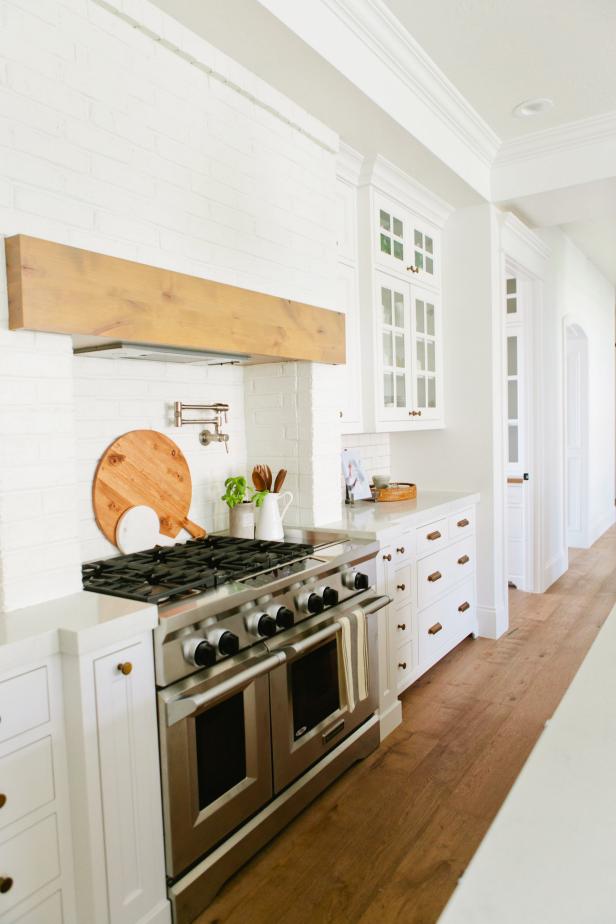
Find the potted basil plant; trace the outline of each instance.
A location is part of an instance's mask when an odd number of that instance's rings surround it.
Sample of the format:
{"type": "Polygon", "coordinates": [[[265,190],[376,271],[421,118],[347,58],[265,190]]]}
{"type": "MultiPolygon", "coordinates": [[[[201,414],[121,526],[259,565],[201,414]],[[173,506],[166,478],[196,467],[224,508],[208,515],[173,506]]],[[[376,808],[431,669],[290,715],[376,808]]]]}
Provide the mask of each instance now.
{"type": "Polygon", "coordinates": [[[252,489],[244,476],[234,476],[225,479],[225,492],[220,498],[229,506],[229,533],[232,537],[254,539],[255,523],[254,506],[261,507],[267,491],[258,492],[252,489]]]}

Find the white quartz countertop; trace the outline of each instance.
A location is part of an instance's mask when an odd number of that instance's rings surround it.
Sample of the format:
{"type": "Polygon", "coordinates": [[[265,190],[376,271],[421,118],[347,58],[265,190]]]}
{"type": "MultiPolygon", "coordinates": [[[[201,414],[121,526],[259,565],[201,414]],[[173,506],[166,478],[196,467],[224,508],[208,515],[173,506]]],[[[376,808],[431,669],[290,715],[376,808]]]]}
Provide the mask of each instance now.
{"type": "Polygon", "coordinates": [[[341,519],[318,527],[322,529],[349,532],[357,536],[373,537],[399,524],[405,526],[420,526],[430,521],[453,513],[466,505],[471,505],[479,502],[481,496],[476,493],[434,491],[418,491],[417,499],[408,501],[388,502],[356,501],[354,505],[342,504],[341,519]]]}
{"type": "Polygon", "coordinates": [[[605,924],[616,921],[616,672],[616,606],[601,630],[554,715],[546,727],[442,915],[438,924],[605,924]]]}
{"type": "Polygon", "coordinates": [[[85,591],[22,609],[0,616],[0,670],[12,668],[22,657],[44,657],[59,651],[69,654],[80,654],[122,641],[157,625],[158,614],[155,606],[96,593],[85,591]]]}

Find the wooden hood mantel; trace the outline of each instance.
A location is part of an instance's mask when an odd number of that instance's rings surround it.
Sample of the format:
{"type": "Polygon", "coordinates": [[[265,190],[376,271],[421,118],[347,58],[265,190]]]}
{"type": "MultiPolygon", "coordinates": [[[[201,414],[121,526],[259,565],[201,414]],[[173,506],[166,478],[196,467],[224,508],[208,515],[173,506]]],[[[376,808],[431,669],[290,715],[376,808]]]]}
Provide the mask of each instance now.
{"type": "Polygon", "coordinates": [[[10,328],[59,333],[126,342],[198,350],[245,354],[264,360],[306,360],[325,363],[345,363],[345,319],[342,313],[262,293],[23,235],[17,235],[6,239],[10,328]]]}

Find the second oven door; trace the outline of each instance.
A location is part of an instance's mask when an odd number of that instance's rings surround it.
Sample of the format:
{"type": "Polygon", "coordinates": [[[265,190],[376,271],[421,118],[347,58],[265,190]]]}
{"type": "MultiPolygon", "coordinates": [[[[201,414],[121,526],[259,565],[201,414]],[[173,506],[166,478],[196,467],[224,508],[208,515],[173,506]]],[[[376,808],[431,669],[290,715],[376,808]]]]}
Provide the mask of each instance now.
{"type": "Polygon", "coordinates": [[[199,675],[192,676],[190,686],[184,681],[159,694],[159,710],[163,796],[166,836],[165,840],[168,876],[174,878],[216,845],[222,839],[269,801],[272,795],[268,668],[276,660],[265,653],[242,660],[236,667],[226,662],[227,673],[207,671],[207,678],[198,682],[199,675]]]}
{"type": "MultiPolygon", "coordinates": [[[[377,703],[377,620],[366,615],[359,627],[355,611],[362,608],[361,598],[334,608],[267,642],[269,650],[283,650],[286,661],[270,673],[270,685],[274,774],[274,791],[280,792],[340,742],[375,711],[377,703]]],[[[387,603],[388,597],[380,598],[377,606],[372,592],[370,614],[387,603]]]]}

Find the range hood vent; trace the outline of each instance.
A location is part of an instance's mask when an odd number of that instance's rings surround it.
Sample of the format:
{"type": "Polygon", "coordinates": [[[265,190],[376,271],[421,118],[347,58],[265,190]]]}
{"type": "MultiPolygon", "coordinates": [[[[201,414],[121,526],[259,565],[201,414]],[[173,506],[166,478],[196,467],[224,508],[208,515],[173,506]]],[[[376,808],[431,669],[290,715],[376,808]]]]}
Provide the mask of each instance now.
{"type": "Polygon", "coordinates": [[[229,354],[143,344],[116,342],[89,346],[77,347],[73,350],[76,355],[113,359],[133,359],[162,362],[171,362],[183,364],[201,365],[237,364],[243,360],[249,360],[249,356],[245,354],[229,354]]]}

